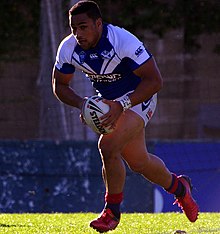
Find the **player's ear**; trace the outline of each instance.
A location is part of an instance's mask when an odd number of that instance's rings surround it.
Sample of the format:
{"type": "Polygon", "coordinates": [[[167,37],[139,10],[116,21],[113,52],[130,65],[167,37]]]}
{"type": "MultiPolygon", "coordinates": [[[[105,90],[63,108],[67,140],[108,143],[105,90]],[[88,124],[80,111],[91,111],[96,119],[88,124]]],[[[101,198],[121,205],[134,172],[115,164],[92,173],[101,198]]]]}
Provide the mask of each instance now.
{"type": "Polygon", "coordinates": [[[98,28],[101,28],[102,26],[102,20],[103,19],[99,18],[96,20],[96,24],[98,28]]]}

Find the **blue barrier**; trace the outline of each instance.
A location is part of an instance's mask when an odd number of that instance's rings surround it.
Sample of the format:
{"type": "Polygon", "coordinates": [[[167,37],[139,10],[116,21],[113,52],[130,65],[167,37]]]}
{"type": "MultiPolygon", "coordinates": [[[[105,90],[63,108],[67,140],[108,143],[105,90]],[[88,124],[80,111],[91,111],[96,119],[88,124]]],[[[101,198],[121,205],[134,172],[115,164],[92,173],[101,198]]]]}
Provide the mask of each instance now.
{"type": "MultiPolygon", "coordinates": [[[[101,162],[98,151],[96,142],[64,142],[42,141],[1,141],[0,146],[0,212],[76,212],[85,211],[99,212],[103,209],[105,191],[102,180],[101,173],[101,162]]],[[[127,170],[127,174],[125,192],[125,201],[123,202],[122,209],[128,212],[153,212],[153,186],[141,177],[127,170]],[[135,199],[137,195],[139,199],[135,199]]]]}
{"type": "MultiPolygon", "coordinates": [[[[0,141],[0,212],[78,212],[83,211],[100,212],[103,206],[105,192],[101,176],[101,162],[98,151],[96,142],[75,142],[67,141],[63,142],[45,141],[0,141]]],[[[220,142],[166,142],[149,142],[148,147],[149,151],[161,157],[164,161],[170,170],[178,174],[186,174],[190,176],[196,189],[194,195],[200,206],[200,210],[207,212],[213,211],[217,212],[220,211],[220,204],[218,200],[220,193],[220,142]]],[[[156,212],[179,211],[178,206],[172,206],[173,200],[173,196],[169,195],[160,188],[151,184],[139,175],[132,172],[127,168],[127,175],[125,189],[125,199],[122,205],[122,210],[128,212],[156,212]]]]}
{"type": "MultiPolygon", "coordinates": [[[[171,142],[159,142],[154,145],[154,153],[160,156],[166,164],[169,169],[177,174],[186,174],[190,176],[192,180],[193,186],[193,196],[197,201],[200,207],[201,212],[220,212],[220,201],[219,203],[220,192],[220,142],[205,141],[201,142],[196,141],[192,142],[177,141],[171,142]]],[[[173,197],[166,193],[160,188],[156,186],[156,191],[160,193],[155,202],[159,203],[160,208],[157,212],[162,212],[179,211],[178,207],[172,205],[173,201],[173,197]]]]}

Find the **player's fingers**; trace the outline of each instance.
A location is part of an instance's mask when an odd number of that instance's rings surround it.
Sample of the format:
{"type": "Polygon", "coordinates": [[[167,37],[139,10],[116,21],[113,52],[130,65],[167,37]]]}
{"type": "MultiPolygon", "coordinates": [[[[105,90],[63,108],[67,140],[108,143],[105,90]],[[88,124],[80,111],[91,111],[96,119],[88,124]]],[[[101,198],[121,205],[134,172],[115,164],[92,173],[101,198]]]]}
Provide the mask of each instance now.
{"type": "Polygon", "coordinates": [[[105,127],[107,127],[111,125],[112,124],[112,120],[111,115],[108,115],[107,117],[101,120],[101,124],[105,127]]]}
{"type": "Polygon", "coordinates": [[[82,113],[81,112],[79,116],[81,123],[82,123],[86,125],[86,123],[84,117],[82,113]]]}
{"type": "Polygon", "coordinates": [[[103,120],[101,122],[104,127],[108,127],[115,126],[117,121],[118,117],[115,116],[117,115],[108,115],[108,117],[107,117],[103,120]]]}
{"type": "Polygon", "coordinates": [[[106,104],[111,105],[112,101],[111,100],[103,99],[102,98],[102,102],[106,104]]]}

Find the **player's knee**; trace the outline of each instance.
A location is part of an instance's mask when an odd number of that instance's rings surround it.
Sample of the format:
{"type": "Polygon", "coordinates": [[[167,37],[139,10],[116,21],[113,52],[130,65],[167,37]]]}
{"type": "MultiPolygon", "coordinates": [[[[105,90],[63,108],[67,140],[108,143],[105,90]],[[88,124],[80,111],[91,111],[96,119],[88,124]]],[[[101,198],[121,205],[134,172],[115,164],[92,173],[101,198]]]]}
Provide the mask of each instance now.
{"type": "Polygon", "coordinates": [[[109,139],[101,138],[98,143],[98,147],[101,154],[104,159],[109,159],[115,155],[117,151],[117,147],[116,147],[114,142],[113,141],[109,139]]]}

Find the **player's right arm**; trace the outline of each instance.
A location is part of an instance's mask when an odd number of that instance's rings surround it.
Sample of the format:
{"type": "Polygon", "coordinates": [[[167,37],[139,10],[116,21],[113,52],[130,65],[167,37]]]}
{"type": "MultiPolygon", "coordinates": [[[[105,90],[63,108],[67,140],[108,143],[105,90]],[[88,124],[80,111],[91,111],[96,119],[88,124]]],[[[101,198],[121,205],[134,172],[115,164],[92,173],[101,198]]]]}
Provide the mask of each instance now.
{"type": "Polygon", "coordinates": [[[58,99],[64,103],[71,106],[81,109],[84,99],[75,93],[75,92],[70,86],[70,81],[72,80],[73,76],[73,74],[66,74],[62,73],[55,67],[54,67],[52,75],[52,82],[53,92],[58,99]]]}
{"type": "Polygon", "coordinates": [[[71,59],[73,51],[74,47],[75,49],[76,42],[72,34],[71,34],[65,38],[64,39],[60,44],[57,51],[56,60],[52,74],[52,82],[53,92],[58,99],[64,103],[71,106],[81,109],[83,101],[83,98],[76,94],[76,93],[70,86],[70,81],[72,80],[74,76],[75,68],[71,63],[71,59]]]}

